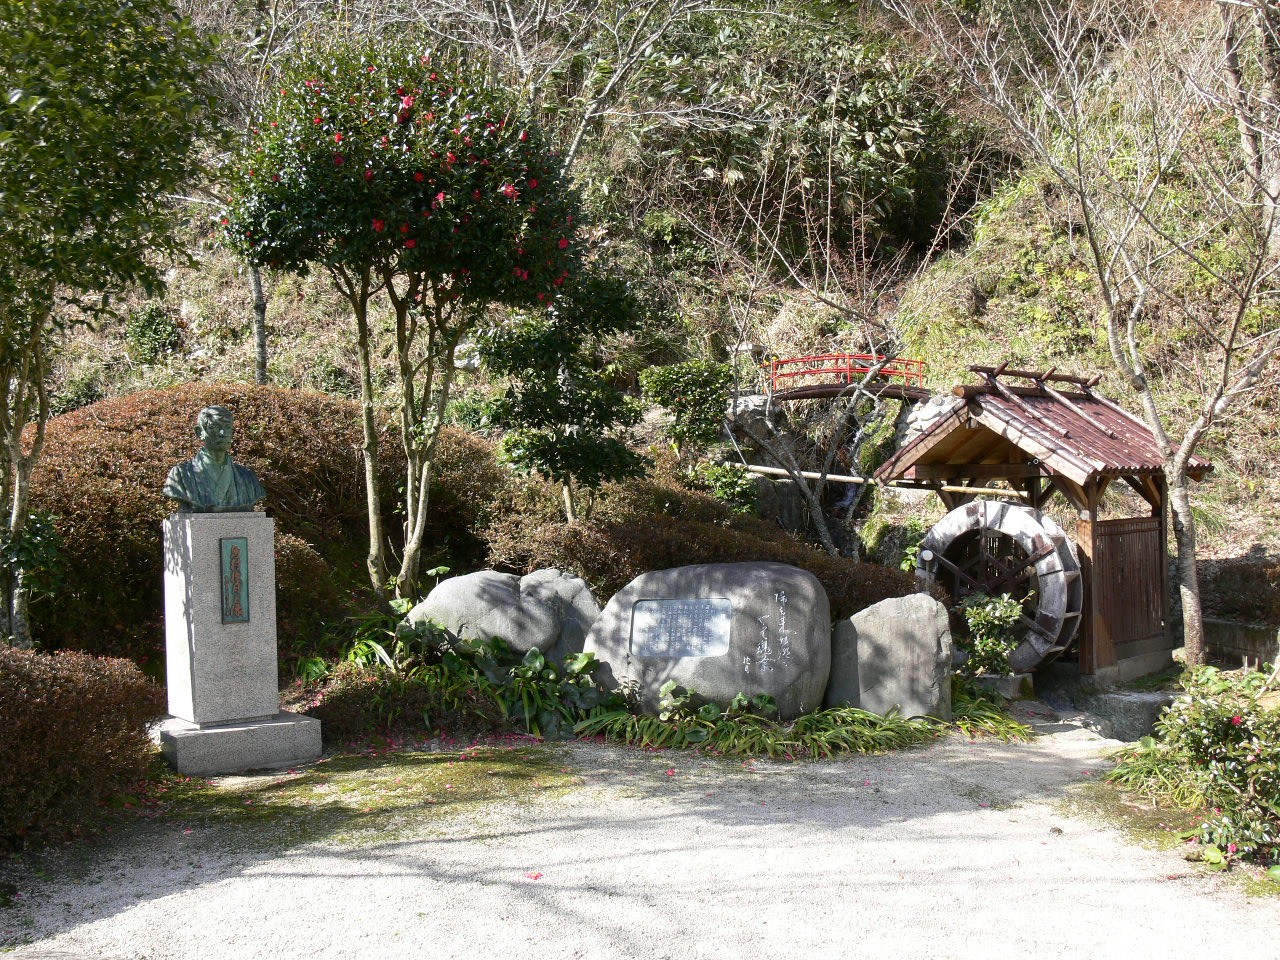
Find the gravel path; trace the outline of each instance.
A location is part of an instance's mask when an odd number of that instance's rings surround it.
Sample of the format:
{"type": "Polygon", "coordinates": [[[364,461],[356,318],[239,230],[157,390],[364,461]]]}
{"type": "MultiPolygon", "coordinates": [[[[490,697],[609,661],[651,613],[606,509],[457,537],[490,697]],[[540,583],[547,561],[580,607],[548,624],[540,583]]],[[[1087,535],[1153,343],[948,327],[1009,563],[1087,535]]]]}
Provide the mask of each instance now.
{"type": "Polygon", "coordinates": [[[557,797],[490,807],[481,816],[435,820],[429,829],[351,844],[315,843],[274,856],[241,849],[227,837],[167,834],[113,848],[79,883],[49,879],[0,917],[9,937],[24,940],[7,957],[184,960],[263,958],[680,958],[993,958],[1280,958],[1280,898],[1249,899],[1236,886],[1188,865],[1177,852],[1136,847],[1116,831],[1065,813],[1068,790],[1107,765],[1100,757],[1115,744],[1074,725],[1045,723],[1033,744],[970,743],[954,737],[927,750],[817,764],[741,764],[578,744],[554,749],[579,780],[557,797]]]}

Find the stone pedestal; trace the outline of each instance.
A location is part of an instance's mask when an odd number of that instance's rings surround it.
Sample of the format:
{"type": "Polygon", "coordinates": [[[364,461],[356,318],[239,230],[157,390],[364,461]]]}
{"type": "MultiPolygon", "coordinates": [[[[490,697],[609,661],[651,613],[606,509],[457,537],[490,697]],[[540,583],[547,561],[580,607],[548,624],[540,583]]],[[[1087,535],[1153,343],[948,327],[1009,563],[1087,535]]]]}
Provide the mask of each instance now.
{"type": "Polygon", "coordinates": [[[274,521],[260,512],[173,514],[164,523],[166,644],[169,709],[173,717],[161,729],[161,747],[168,761],[182,773],[205,775],[236,772],[259,767],[284,766],[313,760],[320,755],[320,721],[280,711],[278,693],[274,550],[274,521]]]}

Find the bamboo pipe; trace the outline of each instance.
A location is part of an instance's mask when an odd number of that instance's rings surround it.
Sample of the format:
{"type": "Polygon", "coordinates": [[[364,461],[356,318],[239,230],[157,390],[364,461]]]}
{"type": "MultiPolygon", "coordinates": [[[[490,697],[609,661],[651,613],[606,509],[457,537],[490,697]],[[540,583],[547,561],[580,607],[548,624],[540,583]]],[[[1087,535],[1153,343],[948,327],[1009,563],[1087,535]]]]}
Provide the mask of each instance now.
{"type": "MultiPolygon", "coordinates": [[[[855,484],[878,485],[892,488],[915,489],[933,489],[948,492],[967,493],[1014,497],[1027,500],[1027,493],[1009,488],[976,487],[944,485],[939,488],[934,488],[879,481],[872,478],[857,477],[849,475],[828,474],[825,478],[828,482],[855,484]]],[[[741,466],[749,472],[772,476],[793,477],[793,473],[781,468],[747,464],[741,466]]],[[[823,474],[810,471],[799,471],[799,475],[805,479],[823,479],[823,474]]]]}

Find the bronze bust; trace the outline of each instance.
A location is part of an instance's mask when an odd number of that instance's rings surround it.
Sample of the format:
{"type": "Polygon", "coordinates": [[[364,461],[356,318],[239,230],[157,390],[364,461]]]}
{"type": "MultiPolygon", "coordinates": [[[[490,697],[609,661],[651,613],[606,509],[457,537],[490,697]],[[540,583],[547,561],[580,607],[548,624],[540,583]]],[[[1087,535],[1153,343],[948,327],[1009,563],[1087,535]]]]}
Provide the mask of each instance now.
{"type": "Polygon", "coordinates": [[[199,412],[195,432],[205,445],[192,459],[171,468],[163,488],[164,495],[179,501],[181,512],[227,512],[250,511],[266,494],[255,473],[248,468],[235,464],[229,454],[234,428],[233,412],[222,406],[209,406],[199,412]]]}

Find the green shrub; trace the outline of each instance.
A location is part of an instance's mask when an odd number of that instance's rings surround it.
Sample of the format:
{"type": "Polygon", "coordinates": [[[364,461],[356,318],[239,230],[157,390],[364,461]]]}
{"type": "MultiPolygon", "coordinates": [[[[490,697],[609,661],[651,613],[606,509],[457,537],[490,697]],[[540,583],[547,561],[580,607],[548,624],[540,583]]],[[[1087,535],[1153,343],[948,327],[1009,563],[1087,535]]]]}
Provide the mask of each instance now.
{"type": "Polygon", "coordinates": [[[363,735],[396,730],[431,730],[446,721],[473,730],[512,725],[535,736],[569,737],[575,724],[604,706],[615,706],[618,700],[600,689],[591,678],[597,664],[592,653],[575,654],[558,667],[535,649],[519,655],[500,638],[449,645],[437,627],[416,630],[381,614],[358,618],[339,664],[314,683],[298,683],[286,693],[285,703],[322,720],[325,739],[340,741],[363,735]]]}
{"type": "Polygon", "coordinates": [[[1280,863],[1280,694],[1275,688],[1280,672],[1268,674],[1256,671],[1222,672],[1210,666],[1187,671],[1182,681],[1185,692],[1166,711],[1157,724],[1155,735],[1124,751],[1110,779],[1155,800],[1206,812],[1196,836],[1204,846],[1205,861],[1223,867],[1234,858],[1247,858],[1266,863],[1280,863]]]}
{"type": "Polygon", "coordinates": [[[153,364],[180,348],[182,341],[180,324],[171,317],[162,304],[151,302],[129,312],[126,319],[125,332],[130,354],[135,360],[143,364],[153,364]]]}
{"type": "MultiPolygon", "coordinates": [[[[247,385],[186,385],[113,398],[52,419],[45,449],[33,481],[32,507],[56,516],[55,526],[63,541],[64,587],[52,601],[32,605],[36,637],[47,647],[134,658],[150,672],[158,672],[163,646],[162,521],[175,507],[160,491],[168,470],[200,448],[194,433],[194,419],[201,407],[220,402],[237,414],[234,458],[257,472],[267,490],[266,508],[278,526],[277,562],[281,573],[278,608],[283,652],[297,652],[299,637],[284,632],[310,630],[316,619],[339,618],[348,602],[368,594],[364,562],[367,539],[359,409],[352,403],[318,394],[247,385]],[[326,564],[337,587],[330,590],[316,560],[326,564]]],[[[384,447],[389,464],[383,487],[389,490],[399,476],[398,443],[389,435],[384,447]]]]}
{"type": "Polygon", "coordinates": [[[432,677],[400,672],[379,665],[368,665],[348,661],[337,664],[319,683],[297,684],[285,691],[282,700],[286,708],[304,712],[322,722],[322,733],[326,744],[340,744],[371,734],[389,734],[399,731],[426,731],[439,728],[444,722],[458,722],[470,729],[495,729],[502,724],[502,713],[491,700],[478,691],[461,691],[455,698],[432,677]]]}
{"type": "Polygon", "coordinates": [[[336,647],[326,646],[326,626],[336,613],[347,608],[347,597],[338,585],[331,567],[313,546],[300,538],[287,533],[276,533],[276,548],[277,632],[282,676],[294,673],[298,661],[309,656],[334,656],[338,651],[336,647]]]}
{"type": "Polygon", "coordinates": [[[165,714],[163,690],[147,680],[129,660],[97,659],[78,653],[41,654],[0,645],[0,804],[0,845],[18,846],[39,838],[53,838],[79,832],[93,822],[103,804],[142,778],[152,752],[146,725],[165,714]]]}
{"type": "Polygon", "coordinates": [[[970,677],[980,674],[1005,675],[1010,673],[1009,656],[1018,646],[1025,631],[1018,625],[1022,614],[1022,604],[1008,596],[989,597],[983,594],[973,594],[966,598],[961,607],[968,629],[968,638],[963,645],[968,655],[963,664],[963,672],[970,677]]]}
{"type": "Polygon", "coordinates": [[[698,359],[672,365],[648,368],[639,375],[644,398],[669,409],[674,419],[669,431],[671,438],[678,446],[713,443],[720,437],[725,419],[733,377],[732,369],[728,364],[698,359]]]}
{"type": "Polygon", "coordinates": [[[755,512],[757,500],[757,484],[755,475],[743,468],[733,464],[702,463],[689,472],[690,484],[694,489],[704,490],[735,513],[749,514],[755,512]]]}

